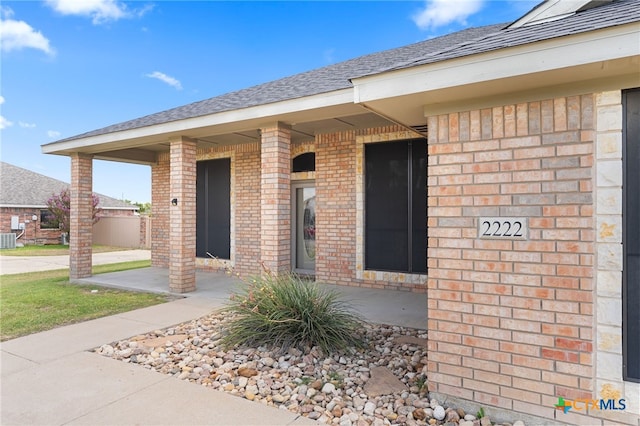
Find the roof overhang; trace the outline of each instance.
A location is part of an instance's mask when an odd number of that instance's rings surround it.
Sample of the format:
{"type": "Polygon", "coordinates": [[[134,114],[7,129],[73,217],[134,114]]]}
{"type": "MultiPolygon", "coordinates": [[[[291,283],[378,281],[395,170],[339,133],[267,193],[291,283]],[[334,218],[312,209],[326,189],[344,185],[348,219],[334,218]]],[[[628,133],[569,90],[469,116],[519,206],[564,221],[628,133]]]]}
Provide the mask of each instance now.
{"type": "Polygon", "coordinates": [[[353,79],[355,102],[407,126],[416,126],[424,123],[426,116],[493,105],[498,101],[509,103],[557,95],[559,89],[566,95],[587,93],[600,88],[604,90],[640,86],[640,23],[636,23],[509,48],[353,79]]]}
{"type": "Polygon", "coordinates": [[[455,111],[474,109],[501,103],[505,104],[564,95],[591,93],[596,91],[640,86],[640,22],[629,24],[446,60],[352,79],[353,87],[305,97],[136,128],[50,143],[42,146],[42,151],[47,154],[70,155],[77,152],[91,154],[94,158],[143,164],[154,164],[158,152],[169,150],[170,140],[176,137],[186,137],[197,141],[199,147],[260,141],[259,129],[277,122],[292,125],[292,141],[313,140],[315,134],[386,125],[393,122],[414,128],[424,127],[427,116],[455,111]]]}
{"type": "Polygon", "coordinates": [[[30,209],[45,209],[49,207],[45,205],[31,205],[11,204],[0,204],[0,208],[12,208],[19,209],[17,208],[30,209]]]}
{"type": "Polygon", "coordinates": [[[49,154],[68,155],[78,152],[94,155],[94,158],[143,164],[150,164],[156,162],[156,153],[169,149],[170,139],[177,137],[186,137],[196,140],[200,146],[223,145],[229,143],[255,142],[259,140],[259,129],[277,122],[282,122],[292,126],[295,138],[313,139],[315,133],[323,130],[330,131],[332,126],[341,130],[351,127],[358,127],[358,123],[363,122],[363,114],[374,120],[383,120],[353,102],[353,92],[351,88],[327,93],[242,109],[234,110],[127,130],[50,143],[42,146],[43,153],[49,154]],[[353,116],[353,120],[344,119],[353,116]]]}

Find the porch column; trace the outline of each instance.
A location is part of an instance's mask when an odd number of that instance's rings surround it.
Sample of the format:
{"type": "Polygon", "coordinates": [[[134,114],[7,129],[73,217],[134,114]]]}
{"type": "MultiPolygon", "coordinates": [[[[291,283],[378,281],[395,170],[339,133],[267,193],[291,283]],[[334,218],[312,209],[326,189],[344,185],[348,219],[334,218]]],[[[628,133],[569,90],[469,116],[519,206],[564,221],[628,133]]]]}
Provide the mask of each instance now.
{"type": "Polygon", "coordinates": [[[291,138],[290,127],[281,123],[276,124],[261,129],[261,260],[268,269],[276,274],[291,271],[291,221],[290,158],[290,144],[291,138]]]}
{"type": "Polygon", "coordinates": [[[170,291],[180,293],[188,292],[196,290],[195,273],[196,231],[196,143],[188,138],[181,137],[170,140],[170,188],[169,201],[170,205],[169,224],[169,281],[170,291]]]}
{"type": "Polygon", "coordinates": [[[69,243],[70,263],[69,270],[71,279],[77,279],[92,276],[92,232],[93,220],[92,215],[93,211],[92,198],[92,156],[80,153],[74,153],[71,157],[70,216],[70,239],[69,243]]]}

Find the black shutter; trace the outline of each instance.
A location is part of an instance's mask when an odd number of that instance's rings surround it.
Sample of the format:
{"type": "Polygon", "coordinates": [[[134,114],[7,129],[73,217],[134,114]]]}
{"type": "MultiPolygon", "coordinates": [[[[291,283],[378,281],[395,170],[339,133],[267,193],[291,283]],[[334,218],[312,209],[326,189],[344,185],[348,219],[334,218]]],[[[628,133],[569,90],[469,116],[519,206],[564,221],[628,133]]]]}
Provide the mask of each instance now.
{"type": "Polygon", "coordinates": [[[426,230],[426,141],[422,139],[407,141],[369,144],[365,146],[365,269],[406,272],[426,272],[426,247],[427,243],[426,230]]]}
{"type": "Polygon", "coordinates": [[[221,259],[230,259],[230,158],[204,161],[197,163],[196,206],[196,256],[205,258],[209,257],[207,252],[221,259]]]}
{"type": "Polygon", "coordinates": [[[624,123],[623,128],[623,155],[624,169],[623,192],[623,246],[624,254],[623,277],[623,354],[624,364],[623,373],[625,380],[640,382],[640,89],[634,89],[623,92],[624,123]]]}

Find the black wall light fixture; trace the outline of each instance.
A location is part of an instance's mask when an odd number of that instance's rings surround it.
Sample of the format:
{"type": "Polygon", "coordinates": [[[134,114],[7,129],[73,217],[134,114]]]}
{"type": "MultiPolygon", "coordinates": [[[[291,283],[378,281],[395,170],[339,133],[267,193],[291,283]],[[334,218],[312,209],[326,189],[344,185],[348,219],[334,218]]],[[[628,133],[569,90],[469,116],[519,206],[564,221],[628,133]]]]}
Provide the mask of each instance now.
{"type": "Polygon", "coordinates": [[[173,206],[177,206],[178,204],[178,200],[177,198],[173,198],[171,201],[171,205],[173,206]]]}

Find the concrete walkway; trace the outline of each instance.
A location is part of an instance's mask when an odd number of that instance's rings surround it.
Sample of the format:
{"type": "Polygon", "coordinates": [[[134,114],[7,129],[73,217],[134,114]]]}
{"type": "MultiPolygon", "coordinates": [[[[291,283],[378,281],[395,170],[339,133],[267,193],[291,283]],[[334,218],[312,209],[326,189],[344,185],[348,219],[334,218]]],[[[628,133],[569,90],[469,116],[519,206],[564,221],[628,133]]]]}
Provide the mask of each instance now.
{"type": "Polygon", "coordinates": [[[89,352],[93,347],[193,319],[208,314],[219,304],[215,301],[196,298],[186,298],[177,301],[60,328],[1,343],[1,389],[0,424],[7,425],[317,425],[318,423],[293,413],[199,386],[129,364],[89,352]]]}
{"type": "MultiPolygon", "coordinates": [[[[14,274],[18,273],[65,269],[69,268],[69,255],[45,256],[2,256],[0,251],[0,275],[14,274]]],[[[147,260],[151,258],[151,254],[149,250],[125,250],[120,251],[101,253],[94,253],[92,256],[93,265],[98,265],[140,260],[147,260]]]]}
{"type": "MultiPolygon", "coordinates": [[[[221,273],[197,272],[198,290],[172,302],[60,328],[0,343],[0,424],[9,425],[315,425],[319,423],[290,412],[199,386],[137,366],[97,355],[90,350],[101,345],[183,322],[206,315],[219,308],[227,301],[236,281],[221,273]]],[[[369,321],[426,328],[426,295],[414,293],[342,287],[336,287],[346,298],[356,303],[356,307],[369,321]]],[[[98,275],[81,281],[116,287],[158,292],[168,292],[168,270],[156,268],[139,269],[98,275]]]]}

